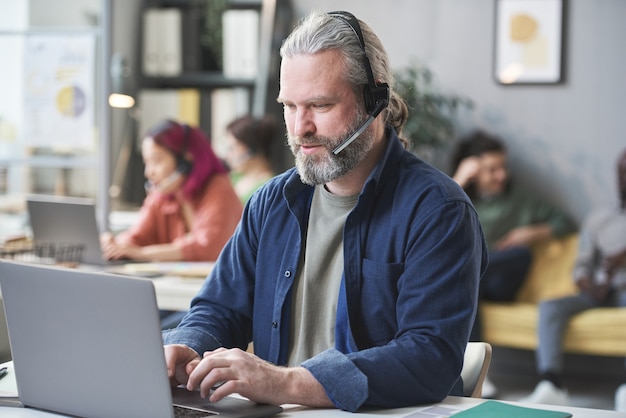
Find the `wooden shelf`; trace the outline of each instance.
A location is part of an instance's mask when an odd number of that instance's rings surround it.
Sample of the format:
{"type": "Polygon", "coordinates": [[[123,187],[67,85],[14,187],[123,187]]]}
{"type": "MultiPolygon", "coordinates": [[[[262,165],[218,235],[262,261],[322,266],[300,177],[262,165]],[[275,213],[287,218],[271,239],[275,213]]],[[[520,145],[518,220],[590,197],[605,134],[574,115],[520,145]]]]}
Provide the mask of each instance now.
{"type": "Polygon", "coordinates": [[[254,87],[256,79],[227,78],[221,72],[198,72],[196,73],[189,73],[178,76],[171,77],[143,76],[142,81],[142,88],[211,88],[234,87],[254,87]]]}

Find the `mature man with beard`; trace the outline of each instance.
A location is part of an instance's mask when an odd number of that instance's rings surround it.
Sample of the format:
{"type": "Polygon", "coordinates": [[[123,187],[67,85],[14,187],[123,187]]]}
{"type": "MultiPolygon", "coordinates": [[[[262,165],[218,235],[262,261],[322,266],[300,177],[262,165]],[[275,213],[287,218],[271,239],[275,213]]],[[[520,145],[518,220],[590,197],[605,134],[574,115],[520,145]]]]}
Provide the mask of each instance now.
{"type": "Polygon", "coordinates": [[[172,385],[184,384],[215,401],[234,392],[256,401],[276,404],[291,403],[356,411],[363,406],[399,407],[439,401],[450,394],[461,394],[460,372],[477,302],[479,279],[487,263],[487,252],[478,218],[464,191],[452,180],[405,149],[406,141],[399,136],[407,117],[407,107],[393,89],[393,77],[383,45],[369,27],[347,12],[312,13],[303,20],[282,45],[279,102],[283,105],[289,143],[297,166],[267,182],[248,202],[240,224],[178,328],[164,332],[165,354],[172,385]],[[254,354],[243,350],[253,341],[254,354]]]}

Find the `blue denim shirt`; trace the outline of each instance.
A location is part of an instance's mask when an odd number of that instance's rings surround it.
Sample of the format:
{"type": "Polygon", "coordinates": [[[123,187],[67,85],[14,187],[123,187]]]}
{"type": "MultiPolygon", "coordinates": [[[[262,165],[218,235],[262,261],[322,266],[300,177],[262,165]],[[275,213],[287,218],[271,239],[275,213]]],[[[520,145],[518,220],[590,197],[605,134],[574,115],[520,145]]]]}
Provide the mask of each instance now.
{"type": "MultiPolygon", "coordinates": [[[[344,228],[344,269],[337,309],[335,346],[302,363],[323,386],[328,396],[338,408],[354,412],[363,405],[395,407],[437,402],[449,394],[459,378],[465,348],[477,306],[479,279],[487,264],[487,251],[478,218],[466,194],[452,179],[404,149],[393,130],[388,128],[388,143],[385,152],[364,185],[357,204],[346,220],[344,228]]],[[[292,169],[271,180],[254,195],[245,208],[241,223],[220,256],[214,269],[193,301],[189,311],[178,328],[164,333],[164,344],[184,343],[200,353],[223,346],[245,348],[253,340],[255,354],[280,366],[287,363],[293,280],[296,275],[306,234],[313,188],[302,183],[296,171],[292,169]]]]}

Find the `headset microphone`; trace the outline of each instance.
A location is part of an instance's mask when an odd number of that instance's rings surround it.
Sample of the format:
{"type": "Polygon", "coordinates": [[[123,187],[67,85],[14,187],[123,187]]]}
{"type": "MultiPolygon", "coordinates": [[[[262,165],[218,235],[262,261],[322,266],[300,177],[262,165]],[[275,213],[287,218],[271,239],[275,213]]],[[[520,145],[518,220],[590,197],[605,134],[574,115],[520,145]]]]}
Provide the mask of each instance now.
{"type": "Polygon", "coordinates": [[[161,191],[165,189],[178,180],[182,175],[181,171],[176,170],[156,185],[150,181],[146,181],[144,185],[146,192],[148,192],[152,190],[161,191]]]}
{"type": "Polygon", "coordinates": [[[344,149],[351,143],[371,125],[375,119],[389,104],[390,89],[388,83],[376,83],[371,65],[366,53],[365,43],[359,23],[355,16],[348,12],[343,11],[329,12],[329,16],[339,19],[347,24],[354,33],[358,41],[362,51],[363,61],[368,83],[363,86],[363,96],[366,110],[369,114],[366,120],[350,135],[332,151],[335,156],[344,149]]]}
{"type": "Polygon", "coordinates": [[[373,112],[369,114],[366,120],[350,135],[336,147],[331,151],[334,155],[338,154],[349,145],[368,128],[378,115],[387,105],[387,101],[380,101],[377,105],[373,112]]]}

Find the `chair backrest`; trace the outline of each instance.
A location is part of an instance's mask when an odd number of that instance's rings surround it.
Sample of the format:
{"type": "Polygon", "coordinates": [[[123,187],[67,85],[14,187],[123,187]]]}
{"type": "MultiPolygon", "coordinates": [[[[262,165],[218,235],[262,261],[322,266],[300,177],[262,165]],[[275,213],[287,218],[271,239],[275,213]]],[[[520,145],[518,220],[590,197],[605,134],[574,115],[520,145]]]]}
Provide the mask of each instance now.
{"type": "Polygon", "coordinates": [[[466,348],[463,367],[461,372],[461,376],[463,381],[463,396],[478,398],[482,397],[482,387],[488,371],[492,355],[492,348],[490,344],[485,342],[469,342],[466,348]]]}

